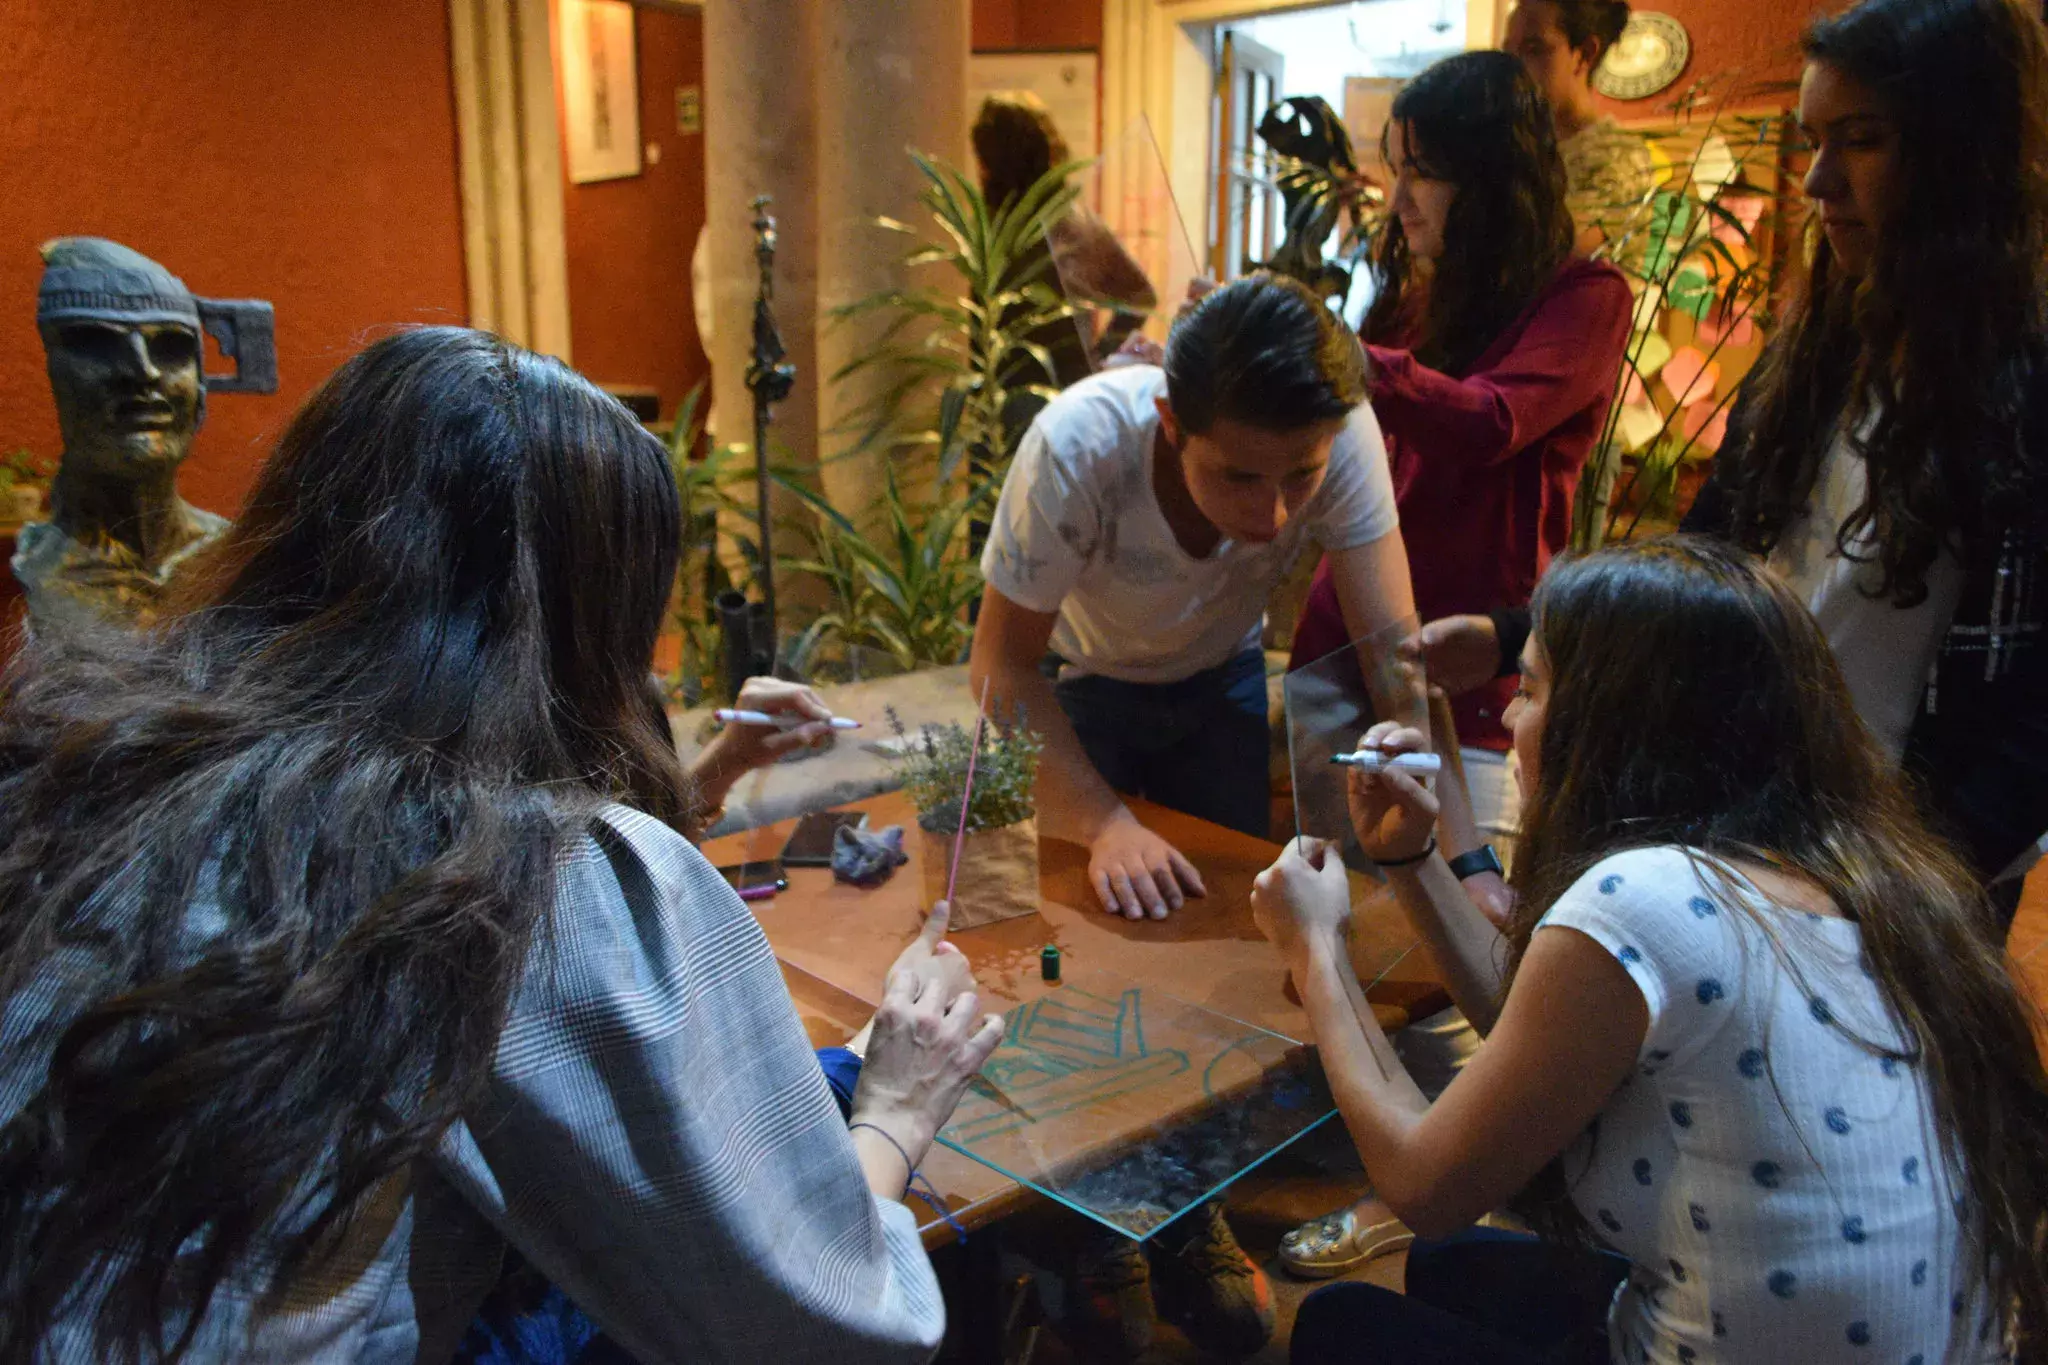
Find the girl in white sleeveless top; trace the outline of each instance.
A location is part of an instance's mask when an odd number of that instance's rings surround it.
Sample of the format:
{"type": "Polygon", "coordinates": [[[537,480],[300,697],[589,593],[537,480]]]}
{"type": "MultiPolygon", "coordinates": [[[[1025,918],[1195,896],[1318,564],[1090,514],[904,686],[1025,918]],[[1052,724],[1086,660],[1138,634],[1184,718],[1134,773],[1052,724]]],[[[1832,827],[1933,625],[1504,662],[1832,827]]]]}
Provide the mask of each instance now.
{"type": "MultiPolygon", "coordinates": [[[[1294,1361],[1906,1362],[2032,1360],[2048,1345],[2048,1090],[2026,1005],[1985,925],[1990,911],[1971,871],[1920,823],[1894,769],[1859,718],[1819,627],[1790,590],[1740,550],[1680,537],[1619,548],[1555,567],[1538,593],[1521,694],[1509,713],[1527,813],[1513,875],[1518,907],[1504,935],[1479,913],[1435,849],[1436,797],[1404,774],[1354,778],[1353,821],[1486,1042],[1437,1102],[1426,1102],[1366,1010],[1343,945],[1350,892],[1340,861],[1297,841],[1258,882],[1253,905],[1299,982],[1332,1089],[1379,1195],[1419,1234],[1405,1297],[1350,1283],[1311,1296],[1293,1334],[1294,1361]],[[1512,1200],[1542,1238],[1458,1231],[1512,1200]]],[[[1391,750],[1422,748],[1424,736],[1384,725],[1365,741],[1391,750]]]]}

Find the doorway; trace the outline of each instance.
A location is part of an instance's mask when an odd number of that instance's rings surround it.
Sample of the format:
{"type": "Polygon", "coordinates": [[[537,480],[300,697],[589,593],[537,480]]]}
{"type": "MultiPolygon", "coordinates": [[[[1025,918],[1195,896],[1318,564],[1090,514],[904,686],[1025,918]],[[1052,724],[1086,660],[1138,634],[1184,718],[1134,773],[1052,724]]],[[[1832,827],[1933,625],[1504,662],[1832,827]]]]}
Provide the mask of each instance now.
{"type": "Polygon", "coordinates": [[[1470,38],[1489,45],[1492,33],[1473,34],[1467,0],[1360,0],[1301,9],[1219,17],[1181,25],[1190,47],[1207,55],[1206,77],[1210,83],[1203,256],[1215,279],[1235,279],[1271,254],[1281,237],[1282,203],[1266,148],[1255,132],[1260,119],[1281,98],[1319,96],[1341,117],[1363,172],[1380,178],[1379,143],[1394,93],[1402,82],[1438,59],[1466,49],[1470,38]]]}

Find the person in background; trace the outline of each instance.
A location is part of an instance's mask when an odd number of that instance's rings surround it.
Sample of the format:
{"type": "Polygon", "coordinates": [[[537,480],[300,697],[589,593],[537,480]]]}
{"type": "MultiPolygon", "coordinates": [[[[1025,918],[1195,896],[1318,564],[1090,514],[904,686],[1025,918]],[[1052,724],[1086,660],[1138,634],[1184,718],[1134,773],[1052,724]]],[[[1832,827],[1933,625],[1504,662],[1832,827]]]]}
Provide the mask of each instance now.
{"type": "MultiPolygon", "coordinates": [[[[1526,603],[1546,565],[1566,544],[1576,480],[1603,423],[1625,341],[1632,300],[1625,280],[1612,266],[1572,258],[1562,175],[1545,110],[1528,76],[1505,54],[1478,51],[1447,58],[1422,73],[1396,98],[1388,128],[1388,164],[1396,168],[1392,218],[1376,247],[1375,268],[1382,282],[1364,329],[1372,370],[1372,405],[1386,439],[1418,609],[1425,619],[1526,603]]],[[[1512,686],[1506,683],[1459,698],[1455,713],[1480,824],[1495,836],[1514,828],[1512,787],[1506,772],[1507,735],[1499,720],[1512,686]]],[[[1350,640],[1326,565],[1316,575],[1294,638],[1296,668],[1350,640]]]]}
{"type": "MultiPolygon", "coordinates": [[[[1436,797],[1404,774],[1352,778],[1352,823],[1486,1041],[1434,1104],[1417,1089],[1362,998],[1344,946],[1350,884],[1336,856],[1295,843],[1254,883],[1254,914],[1289,962],[1341,1114],[1383,1197],[1417,1232],[1403,1295],[1358,1282],[1324,1288],[1302,1304],[1291,1342],[1296,1365],[1378,1362],[1970,1361],[2033,1360],[2048,1337],[2048,1093],[2031,1010],[1985,931],[1990,912],[1976,877],[1921,821],[1877,738],[1860,720],[1827,642],[1797,597],[1749,555],[1713,540],[1680,538],[1629,545],[1558,565],[1540,588],[1511,723],[1526,801],[1515,916],[1504,934],[1482,918],[1436,848],[1436,797]],[[1515,1195],[1539,1237],[1466,1227],[1515,1195]]],[[[1364,742],[1394,752],[1423,748],[1422,734],[1383,723],[1364,742]]]]}
{"type": "MultiPolygon", "coordinates": [[[[1815,613],[1842,663],[1853,702],[1890,760],[1903,766],[1939,829],[1957,841],[2008,923],[2017,907],[2023,871],[2048,823],[2048,478],[2048,38],[2038,6],[2022,0],[1872,0],[1810,28],[1798,117],[1813,152],[1804,187],[1815,208],[1811,270],[1739,398],[1726,441],[1684,529],[1727,536],[1771,562],[1815,613]]],[[[1526,622],[1510,616],[1432,622],[1423,633],[1432,675],[1451,683],[1512,660],[1526,622]]]]}
{"type": "Polygon", "coordinates": [[[1655,183],[1654,163],[1644,138],[1622,128],[1612,115],[1603,113],[1591,81],[1607,51],[1619,40],[1631,14],[1626,0],[1521,0],[1509,14],[1502,46],[1522,63],[1548,104],[1566,174],[1567,202],[1576,227],[1575,246],[1582,254],[1618,254],[1625,259],[1640,259],[1648,235],[1638,229],[1642,209],[1655,183]]]}
{"type": "MultiPolygon", "coordinates": [[[[1130,793],[1261,838],[1270,831],[1270,729],[1261,619],[1273,588],[1313,540],[1329,553],[1334,597],[1354,633],[1364,636],[1412,615],[1407,563],[1378,429],[1365,402],[1364,357],[1352,332],[1305,287],[1263,274],[1214,289],[1184,311],[1169,337],[1165,369],[1140,364],[1103,372],[1061,393],[1030,427],[1005,479],[982,562],[986,588],[969,658],[973,688],[988,686],[991,711],[1020,707],[1046,738],[1037,794],[1043,832],[1087,846],[1091,884],[1107,912],[1161,920],[1206,888],[1185,855],[1140,823],[1118,793],[1130,793]]],[[[1212,1205],[1149,1245],[1196,1339],[1223,1352],[1255,1351],[1272,1329],[1270,1290],[1212,1205]]],[[[1102,1350],[1136,1354],[1149,1338],[1152,1299],[1144,1247],[1114,1236],[1079,1263],[1076,1328],[1102,1350]]]]}
{"type": "MultiPolygon", "coordinates": [[[[1054,364],[1052,376],[1031,375],[1033,381],[1062,389],[1088,376],[1114,355],[1157,303],[1155,290],[1142,269],[1107,226],[1079,202],[1050,226],[1044,241],[1026,244],[1032,256],[1044,260],[1043,282],[1071,300],[1110,307],[1110,319],[1101,336],[1089,336],[1084,317],[1044,327],[1029,339],[1045,347],[1054,364]]],[[[1071,161],[1070,153],[1043,101],[1029,91],[1006,91],[986,96],[970,132],[983,199],[992,214],[1021,202],[1028,191],[1054,169],[1071,161]]],[[[1044,403],[1036,399],[1015,425],[1019,434],[1044,403]]]]}
{"type": "MultiPolygon", "coordinates": [[[[382,339],[342,366],[298,413],[261,470],[244,514],[196,569],[193,602],[156,632],[25,649],[0,679],[0,899],[0,1241],[17,1250],[0,1273],[0,1357],[70,1364],[126,1357],[391,1363],[449,1359],[510,1250],[547,1275],[635,1360],[926,1361],[942,1338],[944,1307],[904,1194],[914,1168],[1000,1036],[937,912],[892,970],[844,1121],[756,920],[686,838],[702,806],[670,740],[648,672],[677,567],[679,504],[666,452],[621,406],[560,364],[467,329],[430,327],[382,339]]],[[[725,761],[761,756],[761,739],[726,742],[725,761]]],[[[756,699],[816,714],[780,690],[756,699]]]]}

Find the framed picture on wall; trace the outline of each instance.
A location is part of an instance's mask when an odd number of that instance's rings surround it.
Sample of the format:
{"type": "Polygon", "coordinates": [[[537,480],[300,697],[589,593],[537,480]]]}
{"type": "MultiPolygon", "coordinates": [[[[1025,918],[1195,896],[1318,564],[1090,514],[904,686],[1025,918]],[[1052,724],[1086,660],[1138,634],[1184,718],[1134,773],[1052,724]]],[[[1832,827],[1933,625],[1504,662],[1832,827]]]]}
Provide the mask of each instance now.
{"type": "Polygon", "coordinates": [[[1097,54],[1092,51],[974,53],[970,62],[968,113],[970,125],[986,96],[1003,91],[1029,91],[1044,102],[1071,155],[1077,159],[1093,158],[1101,151],[1098,117],[1097,54]]]}
{"type": "Polygon", "coordinates": [[[563,97],[570,182],[579,184],[635,176],[642,170],[634,8],[627,0],[561,0],[559,12],[563,97]]]}

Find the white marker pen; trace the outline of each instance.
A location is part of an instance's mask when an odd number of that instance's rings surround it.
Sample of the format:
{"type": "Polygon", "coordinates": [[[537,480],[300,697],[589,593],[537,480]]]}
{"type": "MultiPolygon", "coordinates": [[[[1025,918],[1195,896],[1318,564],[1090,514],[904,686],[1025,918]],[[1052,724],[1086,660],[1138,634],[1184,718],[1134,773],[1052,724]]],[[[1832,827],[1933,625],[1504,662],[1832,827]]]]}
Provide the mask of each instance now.
{"type": "Polygon", "coordinates": [[[1441,757],[1433,753],[1410,753],[1388,754],[1382,750],[1361,750],[1333,755],[1330,761],[1335,764],[1356,767],[1368,773],[1396,771],[1419,777],[1437,775],[1441,769],[1441,757]]]}

